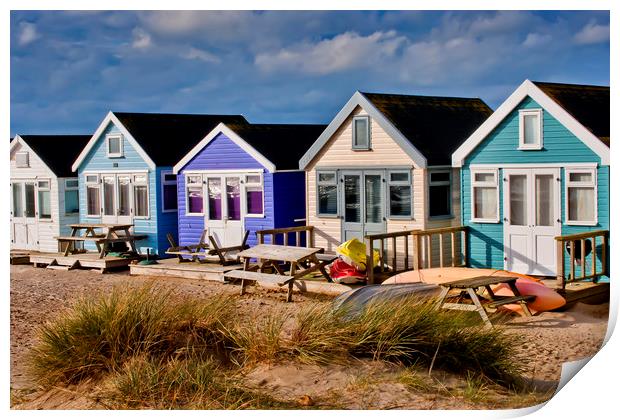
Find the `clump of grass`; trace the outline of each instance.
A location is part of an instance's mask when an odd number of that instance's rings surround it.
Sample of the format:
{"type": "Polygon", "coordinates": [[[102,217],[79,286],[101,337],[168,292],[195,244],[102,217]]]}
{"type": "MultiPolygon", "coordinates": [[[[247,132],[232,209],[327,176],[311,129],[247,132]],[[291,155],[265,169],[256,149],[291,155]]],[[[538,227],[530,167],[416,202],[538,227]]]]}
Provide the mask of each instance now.
{"type": "Polygon", "coordinates": [[[275,360],[279,358],[282,352],[282,341],[283,327],[286,319],[284,314],[280,312],[273,312],[267,314],[262,318],[251,323],[245,322],[241,323],[237,323],[224,330],[228,341],[228,348],[230,360],[238,366],[242,366],[254,362],[262,362],[275,360]]]}
{"type": "Polygon", "coordinates": [[[220,333],[220,326],[226,322],[231,309],[229,301],[222,297],[216,297],[204,302],[188,299],[176,299],[169,288],[149,286],[134,288],[125,286],[115,288],[108,294],[103,293],[78,299],[70,308],[53,321],[43,325],[39,332],[39,342],[33,350],[31,362],[32,371],[40,382],[49,384],[59,382],[72,383],[119,368],[127,360],[142,354],[149,354],[163,357],[191,349],[196,352],[219,348],[225,345],[226,338],[220,333]]]}
{"type": "Polygon", "coordinates": [[[465,387],[463,390],[463,396],[467,399],[474,403],[477,403],[485,400],[489,389],[487,380],[483,376],[479,375],[475,375],[469,371],[466,376],[466,382],[465,387]]]}

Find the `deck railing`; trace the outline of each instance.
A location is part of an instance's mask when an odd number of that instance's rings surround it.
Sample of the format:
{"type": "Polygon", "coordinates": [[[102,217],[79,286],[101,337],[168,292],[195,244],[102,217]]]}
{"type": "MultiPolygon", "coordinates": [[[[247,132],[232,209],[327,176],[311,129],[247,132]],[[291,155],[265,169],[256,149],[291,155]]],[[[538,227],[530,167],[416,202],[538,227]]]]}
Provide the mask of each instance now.
{"type": "Polygon", "coordinates": [[[567,283],[589,279],[597,279],[598,277],[608,275],[607,268],[608,263],[607,254],[609,230],[598,230],[596,231],[586,232],[577,234],[560,236],[555,237],[556,243],[556,254],[557,284],[564,290],[567,283]],[[566,274],[566,255],[565,251],[567,243],[569,246],[567,250],[570,256],[568,277],[566,274]],[[591,242],[591,254],[586,257],[586,242],[589,238],[591,242]],[[600,238],[600,266],[597,266],[599,253],[597,246],[597,238],[600,238]],[[591,259],[591,268],[588,273],[586,269],[586,261],[589,256],[591,259]],[[577,276],[576,264],[580,265],[579,275],[577,276]],[[578,254],[581,257],[577,263],[576,252],[579,249],[578,254]]]}
{"type": "Polygon", "coordinates": [[[466,226],[458,226],[454,227],[448,227],[413,231],[415,241],[416,253],[416,269],[433,268],[433,241],[437,239],[439,252],[438,259],[438,267],[442,268],[447,266],[456,267],[462,267],[467,265],[467,243],[466,226]],[[444,252],[444,247],[447,235],[449,235],[450,251],[450,264],[445,264],[444,252]],[[426,258],[423,258],[423,252],[425,248],[425,254],[426,258]]]}
{"type": "Polygon", "coordinates": [[[409,264],[410,261],[409,254],[410,241],[412,241],[413,231],[409,230],[407,231],[402,231],[387,233],[369,235],[365,236],[366,252],[366,267],[368,284],[373,284],[375,275],[373,256],[372,249],[378,249],[379,253],[379,272],[382,274],[387,273],[392,274],[413,269],[413,259],[411,259],[412,265],[410,269],[409,264]],[[402,255],[403,253],[402,265],[399,270],[397,254],[397,249],[399,242],[402,242],[402,255]],[[391,266],[389,265],[390,255],[391,253],[391,266]],[[378,248],[374,245],[378,243],[378,248]]]}
{"type": "Polygon", "coordinates": [[[274,244],[278,243],[278,238],[282,237],[282,245],[314,247],[314,227],[306,225],[306,226],[291,227],[274,229],[262,230],[256,232],[259,245],[260,244],[264,244],[267,236],[271,236],[271,243],[274,244]],[[305,245],[302,239],[305,239],[305,245]],[[294,238],[290,237],[294,234],[294,238]]]}

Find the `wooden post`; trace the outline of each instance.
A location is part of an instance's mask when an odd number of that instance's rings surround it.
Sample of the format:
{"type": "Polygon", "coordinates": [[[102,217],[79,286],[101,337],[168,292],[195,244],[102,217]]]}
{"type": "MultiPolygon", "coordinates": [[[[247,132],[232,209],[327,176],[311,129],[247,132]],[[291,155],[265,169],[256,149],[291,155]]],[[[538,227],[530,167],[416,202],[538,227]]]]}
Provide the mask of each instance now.
{"type": "Polygon", "coordinates": [[[444,267],[443,258],[443,234],[441,233],[439,233],[439,260],[440,268],[442,268],[444,267]]]}
{"type": "Polygon", "coordinates": [[[409,249],[409,236],[408,233],[405,237],[404,242],[404,266],[405,264],[404,271],[409,270],[409,255],[408,257],[409,249]]]}
{"type": "Polygon", "coordinates": [[[456,265],[456,257],[457,259],[456,252],[456,234],[454,231],[450,233],[451,237],[451,249],[452,267],[455,267],[456,265]]]}
{"type": "Polygon", "coordinates": [[[468,266],[468,249],[469,243],[466,229],[462,231],[462,235],[463,261],[463,266],[468,266]]]}
{"type": "Polygon", "coordinates": [[[257,233],[258,241],[259,244],[263,244],[264,242],[264,238],[262,233],[257,233]]]}
{"type": "Polygon", "coordinates": [[[366,238],[366,267],[368,282],[368,284],[374,284],[374,276],[373,253],[373,240],[369,238],[366,238]]]}
{"type": "Polygon", "coordinates": [[[571,281],[575,281],[575,263],[574,259],[575,241],[571,239],[570,244],[571,244],[570,249],[570,277],[571,281]]]}
{"type": "Polygon", "coordinates": [[[380,241],[380,254],[379,252],[380,258],[380,271],[383,272],[384,270],[385,257],[384,253],[385,247],[385,243],[383,238],[381,238],[380,241]]]}
{"type": "Polygon", "coordinates": [[[597,257],[596,244],[596,236],[594,236],[590,239],[592,239],[592,274],[593,280],[596,276],[596,261],[597,257]]]}
{"type": "Polygon", "coordinates": [[[392,271],[396,271],[397,265],[397,261],[396,242],[396,236],[395,236],[393,237],[392,238],[392,250],[393,254],[392,263],[392,271]]]}
{"type": "Polygon", "coordinates": [[[601,269],[602,275],[608,275],[607,268],[607,237],[608,233],[604,233],[602,236],[602,271],[601,269]]]}
{"type": "Polygon", "coordinates": [[[314,247],[314,228],[313,226],[309,226],[306,234],[307,246],[310,247],[314,247]]]}
{"type": "Polygon", "coordinates": [[[421,247],[421,242],[420,235],[418,234],[414,234],[415,240],[415,265],[416,263],[415,269],[419,270],[422,268],[421,247]]]}
{"type": "Polygon", "coordinates": [[[586,277],[585,268],[586,261],[585,248],[585,239],[581,239],[580,241],[581,251],[581,273],[580,279],[582,279],[586,277]]]}
{"type": "Polygon", "coordinates": [[[564,275],[565,267],[564,242],[564,241],[560,239],[556,239],[556,268],[557,272],[556,276],[557,279],[556,286],[562,290],[564,290],[565,286],[565,273],[564,275]]]}
{"type": "Polygon", "coordinates": [[[298,232],[295,232],[296,237],[296,241],[295,243],[297,247],[300,247],[301,245],[301,235],[300,231],[296,231],[298,232]]]}
{"type": "Polygon", "coordinates": [[[427,266],[428,268],[432,268],[432,235],[430,234],[425,235],[425,236],[427,243],[426,242],[427,256],[427,266]]]}

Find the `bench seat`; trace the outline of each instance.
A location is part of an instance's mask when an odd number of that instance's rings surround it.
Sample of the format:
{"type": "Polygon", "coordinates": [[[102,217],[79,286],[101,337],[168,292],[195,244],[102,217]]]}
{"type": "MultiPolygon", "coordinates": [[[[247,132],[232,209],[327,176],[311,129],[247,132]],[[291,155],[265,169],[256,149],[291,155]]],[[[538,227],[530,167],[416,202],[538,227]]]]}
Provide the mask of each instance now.
{"type": "Polygon", "coordinates": [[[494,300],[486,305],[492,308],[496,308],[503,305],[520,302],[528,302],[533,300],[537,297],[533,295],[523,295],[519,296],[511,296],[494,300]]]}

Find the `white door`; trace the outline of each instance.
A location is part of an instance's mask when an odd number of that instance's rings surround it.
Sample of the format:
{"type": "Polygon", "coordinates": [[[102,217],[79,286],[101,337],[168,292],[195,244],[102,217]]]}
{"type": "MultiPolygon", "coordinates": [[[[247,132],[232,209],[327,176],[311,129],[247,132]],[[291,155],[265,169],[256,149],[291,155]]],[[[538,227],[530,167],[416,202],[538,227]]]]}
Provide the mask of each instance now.
{"type": "Polygon", "coordinates": [[[560,193],[559,168],[537,168],[535,169],[506,169],[504,173],[505,184],[504,195],[504,238],[505,268],[509,271],[527,274],[552,276],[556,274],[555,247],[554,237],[561,235],[560,210],[560,193]]]}
{"type": "Polygon", "coordinates": [[[117,223],[116,206],[117,206],[116,199],[116,176],[112,174],[112,175],[101,175],[102,185],[102,206],[103,210],[101,219],[102,223],[108,223],[112,224],[117,223]]]}
{"type": "Polygon", "coordinates": [[[133,224],[133,218],[132,195],[131,181],[132,177],[128,174],[107,174],[101,175],[102,183],[102,205],[103,209],[102,216],[102,223],[121,224],[133,224]]]}
{"type": "Polygon", "coordinates": [[[38,249],[38,233],[36,203],[36,181],[13,181],[12,186],[11,198],[12,202],[11,239],[15,249],[38,249]]]}
{"type": "Polygon", "coordinates": [[[205,226],[218,243],[218,245],[223,247],[240,245],[243,235],[243,221],[245,214],[245,210],[244,201],[241,192],[241,175],[228,175],[206,174],[204,177],[206,192],[206,198],[207,204],[205,214],[205,226]]]}

